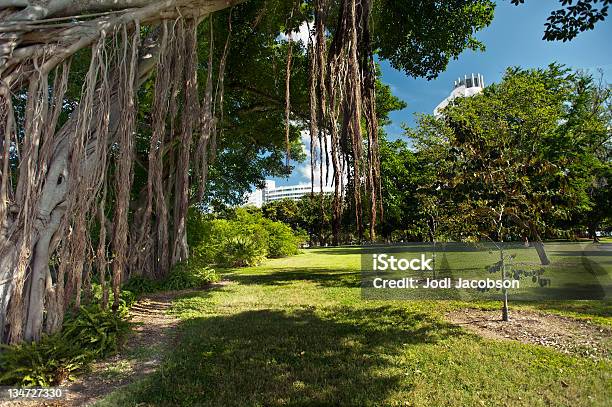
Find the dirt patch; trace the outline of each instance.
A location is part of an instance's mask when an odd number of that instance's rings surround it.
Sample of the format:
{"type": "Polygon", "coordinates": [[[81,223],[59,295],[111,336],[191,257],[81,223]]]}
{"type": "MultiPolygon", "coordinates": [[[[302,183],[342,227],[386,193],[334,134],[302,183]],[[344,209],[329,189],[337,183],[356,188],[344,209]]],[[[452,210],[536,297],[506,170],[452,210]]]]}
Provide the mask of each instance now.
{"type": "MultiPolygon", "coordinates": [[[[177,317],[168,313],[173,300],[183,295],[202,290],[185,290],[152,294],[141,299],[131,308],[130,313],[131,321],[134,325],[125,345],[119,353],[107,359],[92,364],[90,372],[78,377],[76,381],[60,386],[67,390],[67,398],[60,401],[30,401],[0,402],[0,407],[11,406],[88,406],[119,388],[134,382],[155,371],[163,360],[166,353],[176,341],[176,328],[179,322],[177,317]]],[[[219,283],[210,285],[206,290],[220,287],[228,283],[224,281],[219,283]]]]}
{"type": "Polygon", "coordinates": [[[511,310],[510,321],[506,322],[501,320],[501,311],[495,310],[462,309],[446,314],[447,319],[453,323],[461,326],[486,338],[502,340],[515,340],[523,343],[540,345],[554,348],[564,353],[594,358],[611,358],[612,348],[612,329],[594,324],[587,320],[582,320],[546,313],[523,310],[511,310]]]}

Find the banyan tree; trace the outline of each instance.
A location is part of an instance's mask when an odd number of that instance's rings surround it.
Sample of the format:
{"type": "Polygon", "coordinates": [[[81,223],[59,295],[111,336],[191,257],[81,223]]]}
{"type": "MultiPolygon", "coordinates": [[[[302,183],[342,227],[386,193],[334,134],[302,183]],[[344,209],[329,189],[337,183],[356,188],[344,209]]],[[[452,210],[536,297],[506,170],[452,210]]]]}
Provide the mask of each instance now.
{"type": "MultiPolygon", "coordinates": [[[[243,0],[0,0],[0,341],[14,343],[39,339],[42,333],[59,331],[67,307],[78,309],[92,278],[102,286],[101,306],[117,308],[121,283],[129,275],[164,276],[174,264],[189,259],[186,219],[189,206],[203,199],[209,165],[214,159],[224,101],[224,77],[232,77],[225,69],[232,30],[230,12],[226,36],[218,38],[213,34],[212,13],[244,4],[243,0]],[[141,163],[147,173],[145,187],[134,194],[133,187],[139,88],[148,81],[153,83],[146,162],[141,163]],[[210,33],[210,57],[199,62],[198,31],[210,33]],[[76,97],[67,99],[67,89],[77,87],[76,97]],[[72,75],[78,55],[80,75],[72,75]],[[213,49],[220,51],[221,58],[212,59],[213,49]]],[[[287,85],[284,103],[286,126],[296,119],[309,123],[313,166],[320,166],[320,180],[335,185],[333,228],[336,237],[347,201],[354,211],[359,235],[364,236],[364,224],[369,226],[369,238],[374,238],[376,222],[381,215],[378,149],[377,82],[374,52],[412,75],[433,77],[465,47],[479,47],[471,34],[491,21],[492,7],[489,0],[469,0],[458,2],[397,2],[385,0],[251,0],[259,3],[262,15],[280,6],[287,14],[284,32],[291,43],[291,33],[308,24],[310,38],[304,46],[309,60],[310,114],[305,118],[292,115],[291,92],[291,45],[285,69],[279,76],[287,85]],[[424,33],[434,36],[432,42],[424,42],[424,33]],[[398,30],[396,22],[412,21],[398,30]],[[372,33],[375,20],[380,34],[372,33]]]]}

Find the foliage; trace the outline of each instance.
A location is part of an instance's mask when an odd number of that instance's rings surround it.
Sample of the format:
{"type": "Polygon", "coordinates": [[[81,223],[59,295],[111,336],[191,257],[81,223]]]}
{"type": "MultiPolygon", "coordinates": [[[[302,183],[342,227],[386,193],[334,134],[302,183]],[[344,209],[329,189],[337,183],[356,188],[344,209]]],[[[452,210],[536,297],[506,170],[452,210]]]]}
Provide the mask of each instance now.
{"type": "Polygon", "coordinates": [[[488,0],[446,1],[441,2],[412,0],[407,1],[381,0],[375,2],[373,40],[374,46],[381,58],[389,61],[393,67],[415,77],[425,77],[432,79],[445,69],[450,59],[456,59],[464,49],[481,50],[485,46],[475,38],[474,34],[489,25],[493,19],[494,3],[488,0]]]}
{"type": "Polygon", "coordinates": [[[216,264],[226,267],[236,267],[249,266],[257,264],[267,257],[283,257],[297,254],[303,238],[298,234],[294,233],[290,226],[264,217],[261,210],[254,208],[244,208],[227,209],[216,216],[203,214],[195,210],[191,210],[188,222],[188,234],[193,257],[200,263],[212,265],[216,264]]]}
{"type": "Polygon", "coordinates": [[[74,318],[69,318],[64,325],[61,333],[64,339],[70,342],[80,349],[87,349],[93,359],[103,357],[117,350],[120,337],[129,330],[129,323],[126,321],[127,317],[127,307],[122,309],[115,315],[111,310],[102,310],[96,305],[91,305],[87,307],[82,307],[74,318]]]}
{"type": "MultiPolygon", "coordinates": [[[[564,42],[574,39],[579,33],[594,29],[596,24],[603,21],[607,18],[609,7],[612,3],[612,0],[576,0],[558,0],[563,8],[553,11],[547,19],[545,31],[543,39],[550,41],[560,40],[564,42]],[[601,8],[597,7],[598,3],[602,4],[601,8]]],[[[512,4],[517,5],[523,4],[526,0],[511,0],[512,4]]]]}
{"type": "Polygon", "coordinates": [[[265,224],[266,229],[269,235],[268,248],[268,256],[272,258],[288,257],[299,253],[298,247],[300,243],[300,237],[295,235],[290,226],[280,222],[267,221],[265,224]]]}
{"type": "Polygon", "coordinates": [[[263,205],[262,210],[263,216],[275,222],[281,222],[289,226],[294,230],[298,230],[303,223],[301,216],[301,207],[296,200],[286,198],[280,200],[269,202],[263,205]]]}
{"type": "Polygon", "coordinates": [[[125,312],[114,313],[108,310],[103,310],[93,304],[92,306],[82,307],[76,316],[67,318],[64,323],[62,332],[52,335],[45,335],[39,342],[25,343],[11,346],[1,345],[3,349],[0,353],[0,384],[7,385],[32,386],[45,386],[58,385],[64,380],[73,378],[72,374],[88,365],[92,361],[106,356],[117,350],[121,340],[129,330],[129,324],[126,319],[125,312]]]}
{"type": "Polygon", "coordinates": [[[444,110],[442,120],[427,116],[419,119],[419,128],[407,132],[415,142],[419,154],[428,155],[438,170],[430,192],[439,201],[449,203],[436,206],[446,212],[446,220],[454,224],[456,234],[478,235],[483,233],[500,238],[502,233],[539,240],[542,233],[555,234],[558,226],[568,219],[590,210],[596,203],[589,194],[600,168],[607,166],[605,159],[609,134],[610,118],[606,107],[609,101],[601,98],[591,77],[553,64],[546,69],[533,70],[509,69],[500,84],[490,86],[479,96],[457,99],[444,110]]]}
{"type": "Polygon", "coordinates": [[[217,260],[219,264],[228,267],[244,267],[257,265],[265,259],[267,252],[265,246],[259,243],[254,239],[249,236],[242,236],[241,235],[228,237],[223,243],[223,251],[218,254],[217,260]]]}
{"type": "Polygon", "coordinates": [[[288,198],[270,202],[263,205],[262,210],[263,216],[275,222],[281,222],[290,226],[293,231],[298,234],[303,233],[307,235],[310,245],[324,245],[327,241],[331,232],[331,210],[332,206],[331,197],[316,195],[312,198],[309,194],[296,201],[288,198]]]}
{"type": "Polygon", "coordinates": [[[428,206],[426,200],[430,195],[426,193],[433,177],[431,166],[423,159],[423,155],[411,150],[406,142],[402,140],[389,141],[383,137],[380,148],[381,160],[381,182],[383,197],[384,218],[380,225],[380,234],[385,238],[392,241],[409,240],[425,240],[429,234],[427,210],[428,206]]]}
{"type": "Polygon", "coordinates": [[[160,282],[151,279],[145,276],[131,276],[128,280],[122,287],[122,293],[128,292],[133,294],[137,296],[142,294],[156,292],[154,291],[159,291],[161,286],[160,282]]]}
{"type": "Polygon", "coordinates": [[[177,264],[170,273],[160,284],[160,290],[165,291],[170,291],[188,289],[204,288],[206,286],[211,283],[219,280],[219,275],[212,269],[203,264],[201,260],[197,258],[193,258],[186,262],[177,264]]]}
{"type": "Polygon", "coordinates": [[[143,294],[147,294],[162,291],[171,291],[202,288],[211,283],[219,280],[219,276],[214,269],[209,268],[200,257],[195,257],[185,262],[179,263],[175,265],[169,274],[161,280],[153,280],[145,276],[132,276],[122,287],[122,298],[126,297],[130,299],[135,298],[143,294]]]}

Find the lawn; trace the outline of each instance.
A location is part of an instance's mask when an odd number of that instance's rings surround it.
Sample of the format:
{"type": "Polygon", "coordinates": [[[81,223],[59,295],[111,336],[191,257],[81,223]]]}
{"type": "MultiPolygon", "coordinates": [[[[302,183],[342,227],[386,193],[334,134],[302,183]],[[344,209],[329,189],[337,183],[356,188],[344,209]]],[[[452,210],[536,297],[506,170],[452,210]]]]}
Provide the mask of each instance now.
{"type": "MultiPolygon", "coordinates": [[[[362,301],[359,285],[360,256],[357,248],[311,249],[298,256],[268,261],[260,267],[227,271],[224,276],[229,283],[221,287],[188,295],[175,301],[173,311],[181,317],[179,341],[159,370],[145,379],[112,394],[100,402],[101,406],[169,405],[238,406],[329,405],[380,406],[605,406],[612,400],[612,360],[597,360],[564,354],[549,348],[510,341],[487,340],[444,321],[445,312],[467,304],[456,302],[411,301],[362,301]]],[[[543,303],[536,307],[559,313],[593,319],[593,323],[611,324],[610,306],[600,302],[543,303]]],[[[480,302],[469,306],[496,307],[496,303],[480,302]]]]}

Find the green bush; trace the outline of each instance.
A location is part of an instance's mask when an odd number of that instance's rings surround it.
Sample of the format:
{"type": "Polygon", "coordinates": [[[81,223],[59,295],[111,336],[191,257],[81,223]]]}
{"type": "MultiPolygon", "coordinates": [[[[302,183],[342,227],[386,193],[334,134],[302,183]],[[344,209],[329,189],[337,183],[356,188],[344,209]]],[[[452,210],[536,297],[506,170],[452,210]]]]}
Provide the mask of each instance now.
{"type": "Polygon", "coordinates": [[[225,218],[216,218],[212,215],[207,215],[191,210],[188,222],[189,241],[193,257],[198,259],[205,264],[215,264],[227,267],[237,267],[252,266],[259,263],[266,257],[283,257],[297,254],[299,246],[304,240],[303,235],[297,236],[288,225],[264,218],[261,211],[253,208],[236,208],[228,211],[224,214],[225,218]]]}
{"type": "Polygon", "coordinates": [[[0,385],[14,385],[26,387],[38,386],[45,387],[61,383],[65,378],[71,378],[71,373],[83,367],[89,356],[86,352],[80,352],[69,343],[65,342],[61,335],[44,336],[39,342],[8,346],[0,344],[0,370],[4,373],[0,374],[0,385]]]}
{"type": "Polygon", "coordinates": [[[180,290],[194,288],[202,288],[211,283],[219,280],[219,277],[216,271],[206,266],[201,259],[194,258],[186,262],[176,265],[167,278],[163,280],[160,286],[162,290],[180,290]]]}
{"type": "Polygon", "coordinates": [[[267,251],[264,245],[248,236],[233,236],[225,241],[223,247],[223,251],[218,254],[218,263],[228,267],[238,267],[255,266],[265,259],[267,251]]]}
{"type": "Polygon", "coordinates": [[[296,236],[291,228],[284,223],[272,221],[266,221],[265,226],[268,233],[268,256],[274,258],[286,257],[299,254],[298,246],[303,242],[300,237],[296,236]]]}
{"type": "Polygon", "coordinates": [[[119,345],[121,337],[129,331],[129,324],[127,321],[127,308],[121,307],[117,315],[108,310],[102,310],[96,305],[92,305],[87,307],[81,307],[80,312],[73,318],[67,320],[63,327],[62,336],[67,340],[71,342],[81,349],[86,349],[91,353],[94,358],[100,358],[116,351],[119,345]]]}
{"type": "Polygon", "coordinates": [[[152,293],[160,291],[173,291],[194,288],[203,288],[209,283],[218,281],[219,277],[215,270],[208,267],[202,258],[195,257],[186,262],[175,265],[167,277],[159,281],[155,281],[143,276],[132,276],[122,287],[122,299],[129,308],[138,296],[143,294],[152,293]]]}
{"type": "Polygon", "coordinates": [[[119,312],[123,315],[127,316],[129,309],[134,305],[137,300],[139,295],[143,293],[137,294],[128,290],[122,289],[120,296],[120,301],[119,312]]]}
{"type": "Polygon", "coordinates": [[[144,276],[133,276],[122,286],[122,290],[126,290],[132,293],[137,296],[145,293],[149,293],[154,292],[159,290],[159,283],[151,279],[144,276]]]}
{"type": "Polygon", "coordinates": [[[65,320],[62,331],[52,335],[44,335],[38,343],[25,343],[11,346],[1,345],[0,358],[0,384],[5,385],[32,386],[48,386],[60,384],[64,380],[72,378],[72,373],[83,368],[95,359],[104,357],[116,351],[122,339],[129,330],[129,324],[125,318],[124,313],[113,314],[110,310],[103,310],[96,306],[82,307],[78,314],[65,320]]]}
{"type": "Polygon", "coordinates": [[[213,219],[202,222],[198,225],[200,229],[195,229],[190,233],[199,235],[201,239],[197,245],[190,246],[192,258],[196,258],[208,265],[217,264],[219,259],[219,254],[223,252],[226,240],[237,235],[238,231],[237,232],[231,222],[225,219],[213,219]]]}

